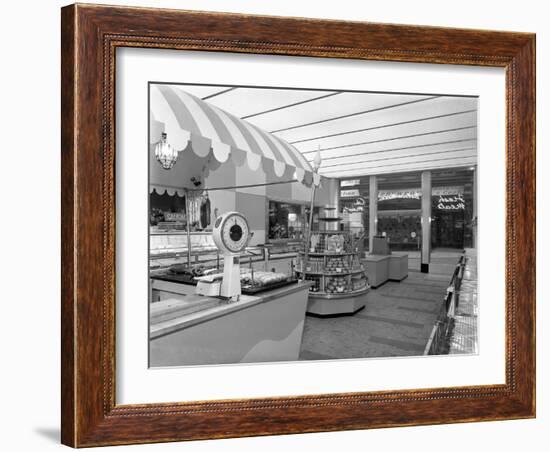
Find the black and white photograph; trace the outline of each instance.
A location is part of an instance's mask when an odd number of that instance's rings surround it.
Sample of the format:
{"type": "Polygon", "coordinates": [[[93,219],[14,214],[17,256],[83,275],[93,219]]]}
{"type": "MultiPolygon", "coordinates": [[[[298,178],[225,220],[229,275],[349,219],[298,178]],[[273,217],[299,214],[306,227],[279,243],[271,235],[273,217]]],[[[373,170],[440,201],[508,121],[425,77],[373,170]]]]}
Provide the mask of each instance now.
{"type": "Polygon", "coordinates": [[[4,2],[2,26],[4,159],[2,168],[4,281],[2,403],[4,414],[3,451],[42,452],[104,447],[123,452],[279,452],[284,451],[347,452],[384,451],[426,452],[440,446],[451,452],[488,444],[497,452],[545,451],[550,428],[549,335],[550,302],[544,302],[550,245],[550,182],[543,168],[550,168],[550,113],[550,30],[545,2],[464,1],[445,8],[436,0],[413,2],[198,0],[37,1],[4,2]]]}
{"type": "Polygon", "coordinates": [[[446,94],[328,90],[267,86],[237,86],[149,82],[149,221],[149,367],[158,367],[296,361],[408,357],[429,355],[472,354],[478,353],[477,232],[478,97],[446,94]]]}

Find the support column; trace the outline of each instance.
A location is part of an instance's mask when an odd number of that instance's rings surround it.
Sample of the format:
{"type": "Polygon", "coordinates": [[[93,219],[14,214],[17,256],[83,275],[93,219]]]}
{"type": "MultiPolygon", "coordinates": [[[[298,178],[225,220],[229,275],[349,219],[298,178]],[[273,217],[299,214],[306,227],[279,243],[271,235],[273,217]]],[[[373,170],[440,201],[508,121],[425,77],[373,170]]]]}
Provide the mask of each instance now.
{"type": "Polygon", "coordinates": [[[424,171],[421,175],[421,187],[422,191],[421,206],[421,211],[422,215],[421,219],[422,233],[421,267],[421,273],[429,273],[429,268],[431,248],[431,208],[432,198],[431,175],[431,171],[424,171]]]}
{"type": "Polygon", "coordinates": [[[377,176],[370,176],[369,179],[369,253],[372,253],[373,247],[373,240],[375,235],[377,235],[377,226],[378,218],[377,213],[378,195],[378,191],[377,176]]]}

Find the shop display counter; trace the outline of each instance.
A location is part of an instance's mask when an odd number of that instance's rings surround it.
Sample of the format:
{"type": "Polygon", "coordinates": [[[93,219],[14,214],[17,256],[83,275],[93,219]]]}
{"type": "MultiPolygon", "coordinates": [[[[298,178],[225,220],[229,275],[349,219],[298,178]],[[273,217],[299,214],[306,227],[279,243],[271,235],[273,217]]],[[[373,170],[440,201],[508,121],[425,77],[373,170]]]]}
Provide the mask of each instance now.
{"type": "Polygon", "coordinates": [[[401,281],[408,276],[408,254],[404,253],[392,252],[392,254],[384,255],[368,254],[363,260],[370,284],[373,288],[377,288],[389,280],[394,281],[401,281]]]}
{"type": "Polygon", "coordinates": [[[365,287],[364,289],[343,293],[310,293],[308,302],[307,313],[310,315],[320,317],[330,317],[344,315],[352,315],[364,308],[366,303],[366,295],[369,289],[365,287]]]}
{"type": "Polygon", "coordinates": [[[365,263],[367,275],[372,288],[375,288],[383,284],[388,280],[389,270],[390,255],[381,255],[369,254],[364,258],[363,262],[365,263]]]}
{"type": "Polygon", "coordinates": [[[151,304],[150,345],[150,363],[151,367],[275,361],[293,361],[299,358],[300,348],[310,283],[306,282],[300,282],[256,295],[242,295],[238,301],[228,303],[219,298],[190,294],[177,299],[167,299],[151,304]]]}
{"type": "Polygon", "coordinates": [[[395,281],[401,281],[408,277],[408,254],[400,252],[393,252],[390,256],[388,274],[388,279],[395,281]]]}
{"type": "MultiPolygon", "coordinates": [[[[183,273],[170,271],[160,274],[151,275],[150,279],[151,301],[153,303],[169,299],[181,299],[186,296],[196,293],[197,280],[192,273],[187,272],[183,273]]],[[[244,268],[241,272],[241,290],[244,295],[254,295],[266,291],[296,283],[297,279],[292,271],[290,275],[282,272],[269,272],[254,270],[254,271],[244,268]]],[[[219,273],[220,269],[214,272],[219,273]]]]}
{"type": "Polygon", "coordinates": [[[152,276],[150,279],[151,302],[155,303],[167,299],[180,299],[184,296],[194,294],[196,284],[189,283],[187,280],[183,281],[181,275],[170,274],[152,276]]]}

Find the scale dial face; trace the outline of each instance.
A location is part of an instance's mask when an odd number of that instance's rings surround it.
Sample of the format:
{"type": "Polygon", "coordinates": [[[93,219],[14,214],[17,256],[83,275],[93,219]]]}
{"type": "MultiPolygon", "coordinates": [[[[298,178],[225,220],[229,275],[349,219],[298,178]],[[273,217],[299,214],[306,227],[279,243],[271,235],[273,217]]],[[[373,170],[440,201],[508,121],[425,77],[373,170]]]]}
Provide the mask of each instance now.
{"type": "Polygon", "coordinates": [[[214,238],[217,234],[222,241],[216,240],[217,245],[222,247],[226,251],[232,253],[239,253],[246,247],[249,237],[249,229],[248,224],[244,216],[236,212],[231,212],[224,215],[217,220],[215,224],[216,233],[214,238]]]}

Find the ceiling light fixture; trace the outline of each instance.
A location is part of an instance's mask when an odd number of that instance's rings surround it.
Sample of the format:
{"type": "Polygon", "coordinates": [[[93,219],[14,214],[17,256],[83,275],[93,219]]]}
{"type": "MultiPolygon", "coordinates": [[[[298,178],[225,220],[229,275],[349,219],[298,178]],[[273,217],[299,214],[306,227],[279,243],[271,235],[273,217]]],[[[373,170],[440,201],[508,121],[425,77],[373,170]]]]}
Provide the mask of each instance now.
{"type": "Polygon", "coordinates": [[[167,141],[167,134],[163,132],[161,136],[161,140],[156,144],[155,151],[155,157],[164,170],[170,170],[175,164],[177,160],[178,155],[178,151],[173,148],[167,141]]]}

